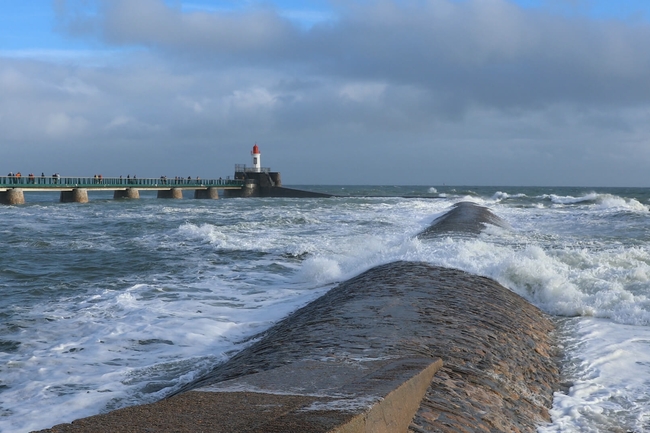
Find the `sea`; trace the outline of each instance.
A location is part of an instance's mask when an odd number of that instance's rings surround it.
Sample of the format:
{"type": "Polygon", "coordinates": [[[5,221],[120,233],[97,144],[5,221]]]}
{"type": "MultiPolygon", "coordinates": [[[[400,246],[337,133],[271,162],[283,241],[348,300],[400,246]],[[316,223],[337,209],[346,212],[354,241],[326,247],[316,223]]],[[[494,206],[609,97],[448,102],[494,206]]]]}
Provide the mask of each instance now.
{"type": "Polygon", "coordinates": [[[561,354],[562,387],[555,393],[551,423],[540,427],[538,432],[650,432],[650,190],[639,188],[601,188],[422,186],[302,186],[292,187],[338,195],[332,198],[299,199],[279,198],[238,198],[214,200],[160,199],[142,190],[139,200],[112,200],[112,193],[90,191],[88,204],[58,203],[58,193],[25,193],[26,205],[0,207],[0,432],[8,433],[28,432],[123,407],[159,400],[207,372],[250,344],[259,333],[340,283],[372,267],[397,260],[420,261],[490,277],[554,317],[561,354]],[[424,240],[415,236],[460,200],[485,206],[508,223],[506,227],[489,227],[478,236],[447,236],[424,240]]]}

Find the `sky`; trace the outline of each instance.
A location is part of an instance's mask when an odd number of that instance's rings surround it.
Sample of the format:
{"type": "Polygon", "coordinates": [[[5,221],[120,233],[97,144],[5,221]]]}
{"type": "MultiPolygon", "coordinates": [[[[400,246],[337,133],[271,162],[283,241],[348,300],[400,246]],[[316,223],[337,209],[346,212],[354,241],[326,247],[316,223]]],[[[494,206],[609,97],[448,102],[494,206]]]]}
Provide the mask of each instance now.
{"type": "Polygon", "coordinates": [[[263,166],[280,172],[285,185],[324,184],[545,186],[650,186],[650,2],[643,0],[307,0],[303,1],[187,0],[0,0],[0,172],[60,173],[64,176],[121,175],[216,178],[234,174],[234,164],[252,164],[250,150],[258,143],[263,166]]]}

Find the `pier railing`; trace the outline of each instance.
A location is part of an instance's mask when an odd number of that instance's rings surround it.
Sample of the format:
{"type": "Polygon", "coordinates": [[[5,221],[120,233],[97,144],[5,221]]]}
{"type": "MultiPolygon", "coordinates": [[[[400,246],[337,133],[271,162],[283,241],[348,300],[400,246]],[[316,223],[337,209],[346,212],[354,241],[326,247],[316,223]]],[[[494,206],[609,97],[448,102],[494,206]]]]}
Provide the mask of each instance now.
{"type": "Polygon", "coordinates": [[[64,187],[81,188],[95,188],[99,189],[104,188],[108,189],[121,188],[163,188],[168,187],[172,188],[223,187],[240,187],[244,184],[242,180],[228,179],[172,178],[160,178],[108,177],[104,178],[94,177],[42,176],[0,176],[0,187],[5,188],[60,188],[64,187]]]}
{"type": "Polygon", "coordinates": [[[247,166],[244,164],[236,164],[235,167],[235,172],[238,173],[242,172],[246,173],[251,172],[257,172],[270,173],[271,169],[267,167],[262,167],[258,169],[255,167],[247,166]]]}

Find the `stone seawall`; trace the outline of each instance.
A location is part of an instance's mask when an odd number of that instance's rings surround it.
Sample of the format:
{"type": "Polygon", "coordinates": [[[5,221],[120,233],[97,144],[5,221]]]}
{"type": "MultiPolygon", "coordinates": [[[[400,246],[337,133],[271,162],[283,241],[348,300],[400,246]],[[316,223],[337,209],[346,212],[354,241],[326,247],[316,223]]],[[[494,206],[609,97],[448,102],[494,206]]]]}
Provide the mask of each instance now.
{"type": "Polygon", "coordinates": [[[54,427],[47,432],[131,431],[294,432],[406,432],[535,432],[537,426],[549,421],[548,410],[559,381],[554,355],[553,323],[546,315],[519,296],[490,279],[418,262],[396,262],[376,267],[339,285],[320,298],[295,312],[260,336],[258,341],[176,395],[159,403],[128,408],[54,427]]]}
{"type": "Polygon", "coordinates": [[[227,198],[245,198],[250,197],[273,198],[329,198],[334,196],[330,194],[321,193],[295,189],[278,186],[266,187],[261,187],[253,181],[249,181],[242,190],[222,190],[222,197],[227,198]]]}

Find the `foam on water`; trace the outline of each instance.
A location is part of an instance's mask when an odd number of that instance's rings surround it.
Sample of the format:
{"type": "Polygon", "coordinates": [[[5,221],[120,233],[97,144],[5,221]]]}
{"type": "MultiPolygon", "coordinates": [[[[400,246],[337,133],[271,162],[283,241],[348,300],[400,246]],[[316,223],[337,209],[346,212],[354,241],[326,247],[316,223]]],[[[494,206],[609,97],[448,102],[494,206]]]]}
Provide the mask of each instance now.
{"type": "Polygon", "coordinates": [[[549,199],[552,203],[557,204],[562,204],[564,205],[569,204],[586,203],[594,202],[598,199],[598,194],[594,192],[578,197],[570,196],[559,196],[555,194],[542,195],[541,198],[545,199],[549,199]]]}
{"type": "Polygon", "coordinates": [[[262,292],[237,288],[227,289],[223,282],[206,281],[198,285],[171,289],[162,284],[140,284],[121,292],[106,290],[70,306],[68,299],[24,313],[23,321],[30,323],[29,335],[23,335],[20,350],[24,357],[16,356],[3,371],[3,383],[10,387],[2,393],[4,414],[13,418],[11,425],[2,420],[2,431],[27,431],[45,426],[55,415],[60,423],[89,415],[91,407],[111,409],[130,404],[156,400],[225,359],[227,353],[244,344],[245,338],[267,328],[275,321],[317,296],[318,292],[301,293],[288,289],[267,290],[262,292]],[[34,415],[33,408],[45,406],[40,417],[34,415]],[[221,289],[215,292],[213,284],[221,289]]]}
{"type": "Polygon", "coordinates": [[[341,280],[342,272],[338,262],[334,260],[322,257],[309,257],[302,265],[298,274],[298,278],[306,281],[311,280],[323,283],[341,280]]]}
{"type": "Polygon", "coordinates": [[[575,205],[579,204],[593,205],[596,210],[625,210],[647,212],[650,208],[646,205],[644,205],[634,198],[625,198],[610,194],[601,194],[593,192],[579,197],[569,196],[559,196],[554,194],[546,195],[542,195],[540,198],[551,201],[554,205],[575,205]]]}
{"type": "Polygon", "coordinates": [[[572,432],[600,433],[604,431],[641,432],[650,430],[650,399],[647,394],[650,387],[650,328],[617,324],[602,319],[584,318],[565,322],[561,325],[565,351],[564,378],[569,387],[568,392],[556,392],[551,412],[553,423],[539,429],[539,433],[572,432]]]}
{"type": "MultiPolygon", "coordinates": [[[[4,330],[2,339],[16,338],[16,351],[0,354],[3,384],[0,424],[1,431],[29,431],[130,404],[156,400],[208,370],[247,343],[247,339],[327,290],[333,284],[373,265],[386,249],[398,244],[405,235],[400,212],[391,212],[392,208],[414,210],[405,204],[368,200],[360,204],[334,203],[333,209],[321,209],[314,203],[300,200],[278,208],[275,203],[232,200],[214,208],[186,204],[163,206],[121,203],[119,208],[110,203],[92,204],[74,210],[96,215],[98,206],[104,206],[105,219],[95,225],[80,222],[65,208],[56,205],[47,226],[39,229],[49,245],[45,258],[58,251],[79,263],[78,271],[87,275],[71,289],[70,297],[55,293],[40,303],[15,308],[10,318],[14,330],[4,330]],[[85,260],[106,262],[107,254],[133,255],[126,262],[116,259],[110,276],[85,260]],[[103,224],[117,220],[121,230],[132,229],[121,237],[103,224]],[[145,270],[126,270],[139,257],[145,270]],[[65,233],[68,222],[81,232],[65,233]],[[164,266],[145,269],[161,261],[164,266]]],[[[31,243],[29,233],[36,227],[27,225],[16,240],[17,247],[31,243]]],[[[420,225],[410,220],[408,230],[415,232],[420,225]]],[[[420,206],[421,220],[430,211],[420,206]]],[[[63,269],[56,278],[70,278],[63,269]]],[[[16,210],[28,213],[35,209],[28,207],[16,210]]]]}
{"type": "Polygon", "coordinates": [[[490,277],[523,296],[549,313],[564,316],[591,316],[611,319],[619,323],[650,326],[650,300],[648,296],[648,284],[650,280],[650,250],[644,246],[627,246],[619,243],[590,245],[580,245],[569,239],[533,233],[519,233],[496,227],[491,227],[476,239],[455,239],[451,237],[425,242],[417,248],[417,252],[409,255],[409,259],[419,259],[443,266],[458,268],[473,273],[490,277]]]}
{"type": "Polygon", "coordinates": [[[641,212],[647,212],[650,206],[644,205],[634,198],[623,198],[607,194],[600,196],[597,202],[597,209],[606,210],[636,211],[641,212]]]}
{"type": "Polygon", "coordinates": [[[492,196],[492,200],[497,201],[499,201],[512,198],[521,198],[526,197],[526,195],[522,193],[516,194],[510,194],[505,192],[499,191],[498,191],[492,196]]]}
{"type": "MultiPolygon", "coordinates": [[[[80,206],[40,203],[21,207],[0,207],[0,235],[15,255],[3,255],[0,287],[5,294],[0,331],[0,432],[25,432],[127,405],[156,400],[212,368],[249,343],[251,337],[340,282],[374,266],[396,260],[418,260],[492,277],[551,314],[580,317],[565,337],[569,362],[600,367],[574,369],[572,391],[557,394],[553,423],[546,431],[580,431],[585,426],[620,426],[641,431],[649,411],[645,400],[648,387],[640,378],[646,375],[650,321],[650,230],[645,196],[607,192],[444,188],[421,187],[422,196],[436,194],[447,199],[339,198],[324,200],[237,200],[164,202],[144,199],[136,202],[107,201],[80,206]],[[461,199],[488,206],[512,228],[488,227],[478,238],[450,237],[422,241],[414,236],[461,199]],[[606,406],[620,396],[620,407],[632,408],[632,418],[606,406]],[[616,345],[622,356],[611,356],[610,345],[616,345]],[[635,355],[641,363],[629,361],[635,355]]],[[[384,191],[402,194],[391,186],[384,191]]]]}

